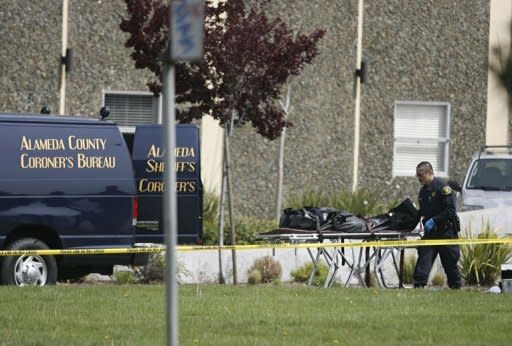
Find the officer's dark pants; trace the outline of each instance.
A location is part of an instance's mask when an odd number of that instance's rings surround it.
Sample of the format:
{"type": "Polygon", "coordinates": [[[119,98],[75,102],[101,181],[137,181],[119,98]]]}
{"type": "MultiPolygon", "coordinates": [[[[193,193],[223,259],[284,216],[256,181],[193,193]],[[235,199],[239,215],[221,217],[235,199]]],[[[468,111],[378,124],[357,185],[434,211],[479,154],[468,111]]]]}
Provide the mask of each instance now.
{"type": "Polygon", "coordinates": [[[457,289],[461,287],[461,279],[458,264],[460,257],[460,249],[458,245],[446,245],[442,246],[421,246],[417,248],[418,254],[418,258],[414,273],[414,283],[415,287],[422,287],[426,285],[434,262],[438,254],[439,254],[442,264],[448,280],[448,284],[450,288],[457,289]]]}

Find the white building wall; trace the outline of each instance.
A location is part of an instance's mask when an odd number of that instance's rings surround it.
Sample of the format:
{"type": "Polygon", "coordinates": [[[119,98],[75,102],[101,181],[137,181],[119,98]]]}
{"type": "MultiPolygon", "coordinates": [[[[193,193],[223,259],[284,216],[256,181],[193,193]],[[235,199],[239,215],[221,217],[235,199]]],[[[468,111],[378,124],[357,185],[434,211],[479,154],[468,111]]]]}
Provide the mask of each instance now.
{"type": "MultiPolygon", "coordinates": [[[[508,144],[509,116],[509,107],[507,93],[501,85],[492,71],[489,71],[488,78],[488,98],[487,109],[486,132],[486,145],[503,145],[508,144]]],[[[499,46],[503,48],[506,55],[510,46],[510,37],[512,14],[512,1],[508,0],[491,0],[490,16],[489,43],[489,63],[493,64],[498,62],[498,58],[494,52],[494,48],[499,46]]]]}
{"type": "Polygon", "coordinates": [[[204,191],[210,191],[219,194],[221,189],[222,171],[223,132],[223,130],[218,121],[209,116],[206,116],[201,119],[201,178],[203,183],[204,191]]]}

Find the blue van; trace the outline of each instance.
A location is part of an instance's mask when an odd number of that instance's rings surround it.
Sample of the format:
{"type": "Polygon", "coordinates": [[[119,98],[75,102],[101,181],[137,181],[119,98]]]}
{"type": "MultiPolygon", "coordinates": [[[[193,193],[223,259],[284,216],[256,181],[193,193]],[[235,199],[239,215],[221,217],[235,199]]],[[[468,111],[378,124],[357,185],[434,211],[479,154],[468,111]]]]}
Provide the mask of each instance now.
{"type": "MultiPolygon", "coordinates": [[[[0,150],[2,161],[0,172],[0,250],[103,248],[129,248],[135,245],[136,203],[136,191],[130,154],[118,127],[112,122],[86,118],[45,115],[15,114],[0,114],[0,150]]],[[[15,285],[40,285],[55,284],[56,280],[81,276],[93,272],[110,274],[114,264],[144,264],[138,260],[148,257],[143,255],[122,254],[118,255],[88,255],[50,256],[28,255],[0,257],[0,283],[15,285]]]]}
{"type": "MultiPolygon", "coordinates": [[[[164,134],[162,125],[137,125],[133,133],[123,132],[132,153],[132,157],[135,174],[135,181],[138,198],[138,215],[136,229],[136,243],[163,243],[164,239],[162,223],[163,203],[164,181],[164,173],[166,169],[164,159],[165,149],[163,145],[164,134]]],[[[174,169],[176,173],[177,213],[177,244],[199,244],[202,240],[202,191],[200,157],[200,145],[199,128],[193,124],[177,124],[176,129],[176,144],[175,153],[176,163],[174,169]]]]}

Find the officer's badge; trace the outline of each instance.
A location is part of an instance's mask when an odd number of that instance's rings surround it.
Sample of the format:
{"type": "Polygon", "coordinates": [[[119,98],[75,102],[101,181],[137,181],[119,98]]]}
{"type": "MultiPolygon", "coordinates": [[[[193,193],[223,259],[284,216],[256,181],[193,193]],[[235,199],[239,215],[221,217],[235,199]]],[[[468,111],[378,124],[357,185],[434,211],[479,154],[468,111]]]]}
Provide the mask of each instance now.
{"type": "Polygon", "coordinates": [[[431,197],[435,197],[436,193],[434,190],[431,195],[431,197]]]}
{"type": "Polygon", "coordinates": [[[449,186],[444,186],[442,190],[443,195],[447,195],[445,196],[452,194],[452,188],[449,186]]]}

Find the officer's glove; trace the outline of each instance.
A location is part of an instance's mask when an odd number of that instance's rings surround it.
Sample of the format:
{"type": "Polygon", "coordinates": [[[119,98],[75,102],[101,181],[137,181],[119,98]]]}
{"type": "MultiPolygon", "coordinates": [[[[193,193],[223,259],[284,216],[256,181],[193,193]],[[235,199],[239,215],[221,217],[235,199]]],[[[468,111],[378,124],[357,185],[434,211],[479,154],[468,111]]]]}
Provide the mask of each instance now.
{"type": "Polygon", "coordinates": [[[431,218],[427,220],[424,225],[424,233],[426,234],[430,233],[435,230],[436,226],[436,225],[433,219],[431,218]]]}

